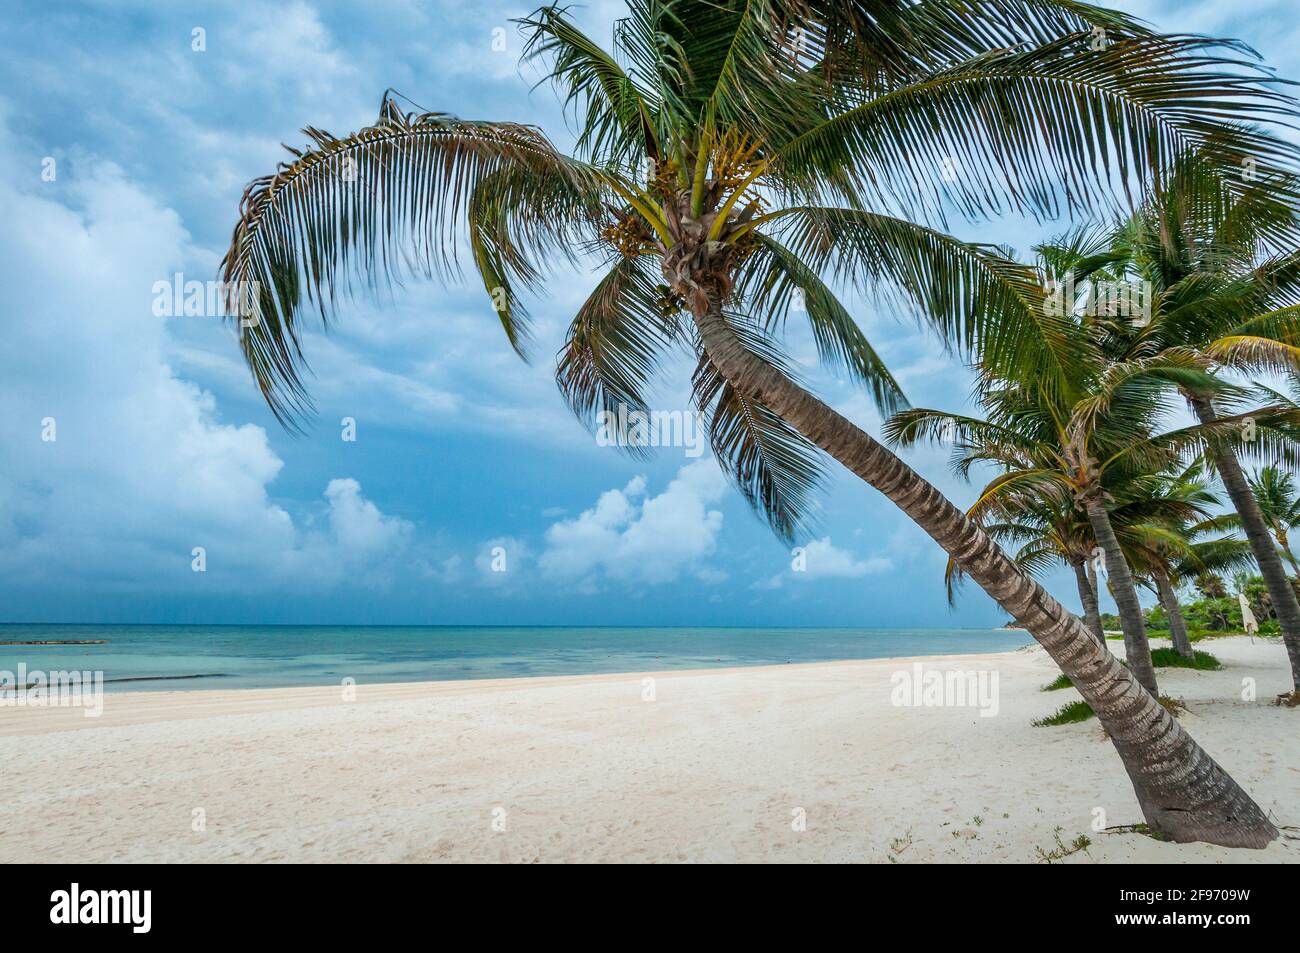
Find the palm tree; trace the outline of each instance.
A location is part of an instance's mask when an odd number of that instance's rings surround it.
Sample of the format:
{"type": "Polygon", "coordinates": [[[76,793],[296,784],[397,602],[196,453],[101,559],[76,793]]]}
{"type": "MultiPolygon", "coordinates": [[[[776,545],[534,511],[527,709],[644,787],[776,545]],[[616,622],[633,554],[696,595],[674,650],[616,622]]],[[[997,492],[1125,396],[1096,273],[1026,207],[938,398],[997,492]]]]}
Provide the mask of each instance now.
{"type": "Polygon", "coordinates": [[[1150,585],[1169,619],[1171,640],[1178,654],[1190,659],[1194,654],[1176,588],[1190,578],[1214,571],[1234,571],[1254,564],[1248,542],[1236,538],[1209,535],[1224,529],[1224,518],[1210,515],[1219,502],[1205,483],[1201,461],[1197,461],[1180,473],[1159,475],[1139,480],[1129,493],[1130,501],[1113,515],[1121,528],[1119,535],[1128,561],[1150,585]]]}
{"type": "MultiPolygon", "coordinates": [[[[1294,371],[1300,364],[1300,242],[1294,203],[1295,181],[1289,181],[1278,190],[1244,192],[1227,200],[1199,159],[1189,155],[1178,162],[1162,188],[1156,189],[1118,234],[1112,249],[1121,272],[1133,279],[1148,282],[1152,290],[1149,322],[1128,325],[1114,337],[1120,354],[1154,355],[1166,350],[1199,354],[1209,368],[1254,374],[1271,370],[1294,371]]],[[[1269,532],[1269,525],[1238,461],[1243,445],[1220,442],[1211,446],[1211,459],[1241,521],[1279,620],[1296,689],[1300,691],[1300,605],[1269,532]]],[[[1197,417],[1208,424],[1219,419],[1223,407],[1211,391],[1187,387],[1183,393],[1197,417]]],[[[1247,420],[1251,439],[1243,448],[1253,456],[1275,455],[1281,434],[1263,429],[1264,422],[1247,420]]]]}
{"type": "MultiPolygon", "coordinates": [[[[1169,618],[1172,642],[1181,655],[1191,658],[1192,648],[1176,593],[1177,586],[1201,573],[1217,570],[1231,571],[1254,564],[1246,541],[1228,537],[1205,538],[1222,528],[1222,517],[1209,517],[1209,511],[1218,501],[1206,488],[1199,463],[1178,474],[1158,474],[1136,480],[1123,491],[1124,501],[1110,508],[1109,514],[1126,561],[1143,581],[1151,584],[1169,618]]],[[[985,531],[1001,543],[1014,542],[1021,546],[1012,557],[1026,571],[1037,574],[1059,563],[1070,566],[1075,575],[1087,626],[1104,646],[1095,575],[1089,573],[1096,544],[1088,521],[1066,495],[1055,492],[1042,494],[1013,487],[1000,493],[995,487],[983,494],[974,515],[980,519],[995,518],[1001,522],[984,523],[985,531]]],[[[961,571],[950,562],[947,574],[950,602],[961,571]]]]}
{"type": "Polygon", "coordinates": [[[1272,466],[1261,467],[1257,476],[1249,480],[1250,489],[1265,523],[1272,534],[1278,550],[1289,562],[1296,579],[1300,579],[1300,566],[1289,544],[1289,531],[1300,526],[1300,493],[1296,489],[1294,479],[1291,474],[1272,466]]]}
{"type": "Polygon", "coordinates": [[[577,117],[576,156],[564,155],[535,127],[404,111],[386,94],[376,124],[342,138],[308,127],[309,147],[247,189],[222,272],[228,288],[253,288],[253,306],[241,322],[242,351],[269,406],[289,426],[312,409],[303,381],[301,322],[308,309],[328,318],[338,294],[395,274],[455,272],[458,224],[511,346],[524,353],[529,335],[520,292],[538,291],[549,266],[587,254],[605,257],[608,269],[575,318],[559,358],[560,389],[583,419],[622,403],[637,408],[666,348],[683,344],[698,357],[695,393],[708,417],[715,456],[781,535],[795,534],[818,471],[818,447],[895,502],[1043,645],[1097,711],[1121,756],[1149,825],[1174,839],[1260,847],[1278,833],[1252,800],[1068,613],[952,504],[893,454],[793,380],[773,339],[798,295],[822,355],[863,382],[886,411],[902,404],[900,390],[824,277],[894,287],[958,348],[978,344],[992,364],[1019,365],[1023,342],[1052,334],[1036,281],[990,248],[957,240],[942,230],[945,211],[973,217],[1009,209],[1045,216],[1112,205],[1118,190],[1188,150],[1207,150],[1218,164],[1225,193],[1238,192],[1244,156],[1268,170],[1296,163],[1297,150],[1272,133],[1222,122],[1225,114],[1263,120],[1293,113],[1296,105],[1242,47],[1202,38],[1155,36],[1121,14],[1066,0],[925,0],[907,5],[870,0],[632,0],[608,53],[555,6],[543,7],[524,20],[528,56],[542,61],[577,117]]]}
{"type": "Polygon", "coordinates": [[[1177,516],[1201,515],[1185,501],[1152,497],[1151,474],[1176,464],[1181,451],[1203,445],[1210,429],[1198,424],[1168,433],[1152,433],[1152,422],[1165,415],[1171,382],[1191,382],[1218,390],[1224,386],[1187,361],[1172,357],[1110,365],[1096,345],[1096,322],[1084,316],[1075,335],[1074,378],[1065,385],[1045,386],[1043,381],[1003,382],[984,377],[977,392],[988,416],[976,417],[917,408],[896,413],[885,427],[885,434],[900,446],[945,434],[953,437],[958,472],[965,476],[977,463],[992,463],[1004,471],[985,487],[967,513],[978,522],[991,512],[1008,511],[1007,498],[1030,493],[1059,509],[1068,504],[1083,512],[1102,555],[1125,636],[1125,660],[1142,686],[1157,697],[1158,689],[1141,602],[1119,529],[1134,519],[1131,500],[1151,513],[1155,506],[1177,509],[1177,516]]]}
{"type": "MultiPolygon", "coordinates": [[[[1223,584],[1215,571],[1229,571],[1254,570],[1256,565],[1249,541],[1232,536],[1204,538],[1206,534],[1217,532],[1224,528],[1220,516],[1186,528],[1185,532],[1191,543],[1188,551],[1174,562],[1168,571],[1169,597],[1165,612],[1170,613],[1172,631],[1174,614],[1170,606],[1177,608],[1178,623],[1184,634],[1185,650],[1180,645],[1178,637],[1174,637],[1175,645],[1184,656],[1189,657],[1191,652],[1190,640],[1185,637],[1186,629],[1176,595],[1177,589],[1188,582],[1200,588],[1203,580],[1219,579],[1219,587],[1223,584]]],[[[1209,582],[1207,588],[1214,592],[1214,582],[1209,582]]]]}
{"type": "Polygon", "coordinates": [[[1205,572],[1197,575],[1194,580],[1194,586],[1203,598],[1213,600],[1227,598],[1229,594],[1227,587],[1221,576],[1213,572],[1205,572]]]}
{"type": "MultiPolygon", "coordinates": [[[[1012,553],[1012,560],[1025,572],[1037,575],[1059,564],[1070,567],[1075,577],[1082,608],[1082,620],[1101,646],[1106,647],[1102,624],[1093,553],[1097,546],[1088,522],[1066,494],[1011,491],[998,495],[989,507],[966,514],[981,523],[985,532],[1000,545],[1014,544],[1019,547],[1012,553]]],[[[950,604],[955,601],[956,587],[962,576],[960,568],[950,559],[945,574],[950,604]]]]}

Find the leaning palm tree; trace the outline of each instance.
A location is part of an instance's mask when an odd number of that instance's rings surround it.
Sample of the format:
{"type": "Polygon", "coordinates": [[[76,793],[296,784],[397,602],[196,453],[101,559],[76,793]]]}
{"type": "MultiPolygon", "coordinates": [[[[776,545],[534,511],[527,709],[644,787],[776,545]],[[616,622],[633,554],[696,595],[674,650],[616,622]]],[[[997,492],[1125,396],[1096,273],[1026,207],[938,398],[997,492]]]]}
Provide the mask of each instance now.
{"type": "MultiPolygon", "coordinates": [[[[922,409],[901,411],[889,421],[885,430],[892,442],[905,446],[922,439],[956,434],[955,464],[959,473],[966,476],[977,462],[992,463],[1005,471],[985,488],[968,514],[979,522],[1009,494],[1031,493],[1051,502],[1067,501],[1086,515],[1104,563],[1124,632],[1127,663],[1144,689],[1159,695],[1135,579],[1116,528],[1117,493],[1177,464],[1181,453],[1231,441],[1237,420],[1228,418],[1160,434],[1153,426],[1165,413],[1173,389],[1195,389],[1227,399],[1240,399],[1246,392],[1209,374],[1205,360],[1195,352],[1170,348],[1148,357],[1139,350],[1116,356],[1114,339],[1128,335],[1127,303],[1109,295],[1095,301],[1093,291],[1115,277],[1114,266],[1124,258],[1109,248],[1106,232],[1085,227],[1037,247],[1036,270],[1044,286],[1058,288],[1055,309],[1061,319],[1050,346],[1070,355],[1070,376],[1063,380],[1035,371],[1027,375],[1001,375],[985,367],[976,391],[986,419],[922,409]]],[[[1285,411],[1271,406],[1248,417],[1271,427],[1285,411]]],[[[1049,346],[1032,341],[1024,350],[1049,346]]],[[[1137,501],[1151,505],[1140,493],[1137,501]]]]}
{"type": "Polygon", "coordinates": [[[539,290],[551,264],[604,258],[606,271],[574,319],[559,357],[559,388],[583,419],[621,404],[638,407],[666,348],[683,345],[696,355],[695,394],[708,416],[714,454],[781,535],[796,533],[819,468],[818,447],[895,502],[1042,644],[1093,705],[1119,751],[1149,825],[1174,839],[1261,847],[1277,831],[1250,798],[1069,614],[929,483],[798,383],[780,358],[779,330],[799,301],[821,353],[868,387],[886,411],[901,403],[899,389],[826,279],[840,277],[896,289],[957,347],[981,343],[990,362],[1018,365],[1021,343],[1053,334],[1036,281],[990,248],[959,241],[941,229],[945,213],[978,216],[1013,210],[1044,216],[1108,206],[1143,172],[1192,149],[1211,152],[1227,195],[1239,190],[1242,157],[1257,161],[1265,177],[1296,162],[1296,150],[1274,133],[1222,123],[1225,114],[1258,121],[1289,117],[1297,107],[1245,48],[1203,38],[1155,36],[1125,16],[1069,0],[715,0],[632,0],[607,52],[556,6],[543,7],[524,20],[528,56],[541,61],[577,116],[576,156],[565,155],[536,127],[403,111],[386,95],[376,124],[342,138],[308,127],[309,147],[246,191],[222,275],[230,288],[254,288],[252,313],[242,319],[242,351],[270,408],[287,424],[311,411],[303,377],[302,318],[311,309],[326,318],[349,288],[411,271],[454,273],[458,249],[467,248],[511,345],[523,354],[529,341],[522,295],[539,290]]]}

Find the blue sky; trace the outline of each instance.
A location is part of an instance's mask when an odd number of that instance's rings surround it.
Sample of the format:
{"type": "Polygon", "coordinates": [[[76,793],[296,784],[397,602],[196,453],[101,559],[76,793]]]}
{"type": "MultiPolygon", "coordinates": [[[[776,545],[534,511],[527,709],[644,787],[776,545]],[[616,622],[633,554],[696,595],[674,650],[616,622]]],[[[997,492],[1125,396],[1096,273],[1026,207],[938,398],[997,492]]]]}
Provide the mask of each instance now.
{"type": "MultiPolygon", "coordinates": [[[[531,366],[513,356],[480,289],[410,281],[390,298],[348,306],[329,335],[314,330],[305,342],[319,414],[305,437],[285,434],[260,402],[228,329],[214,318],[154,316],[152,286],[178,272],[200,281],[215,277],[246,181],[273,170],[308,123],[341,134],[372,122],[384,89],[394,87],[427,109],[540,124],[560,145],[571,141],[556,97],[516,64],[520,42],[509,22],[528,5],[439,3],[127,3],[10,3],[0,29],[0,279],[7,291],[0,375],[0,621],[941,626],[999,625],[1006,616],[978,592],[967,590],[954,610],[944,600],[942,554],[880,495],[832,467],[819,532],[807,540],[807,572],[791,572],[791,553],[757,520],[711,462],[667,448],[645,463],[603,447],[566,410],[550,377],[562,329],[595,280],[585,269],[558,274],[531,306],[539,325],[531,366]],[[356,420],[356,441],[341,440],[342,418],[356,420]],[[206,572],[192,572],[193,547],[205,550],[206,572]],[[496,27],[507,28],[505,51],[492,50],[496,27]],[[507,571],[491,568],[499,546],[507,571]]],[[[1238,36],[1255,46],[1283,76],[1300,76],[1292,2],[1118,4],[1168,30],[1238,36]]],[[[922,330],[853,298],[861,323],[915,404],[955,409],[965,401],[970,379],[922,330]]],[[[846,414],[876,432],[880,421],[863,394],[823,374],[811,375],[816,389],[846,414]]],[[[1014,221],[961,226],[958,234],[1025,248],[1054,230],[1014,221]]],[[[938,449],[906,454],[907,461],[964,505],[974,490],[951,476],[938,449]]],[[[599,2],[577,10],[588,33],[604,39],[622,4],[599,2]]],[[[685,367],[667,374],[657,405],[686,407],[685,367]]],[[[1078,601],[1064,574],[1047,581],[1069,605],[1078,601]]],[[[812,342],[793,335],[791,354],[809,361],[812,342]]]]}

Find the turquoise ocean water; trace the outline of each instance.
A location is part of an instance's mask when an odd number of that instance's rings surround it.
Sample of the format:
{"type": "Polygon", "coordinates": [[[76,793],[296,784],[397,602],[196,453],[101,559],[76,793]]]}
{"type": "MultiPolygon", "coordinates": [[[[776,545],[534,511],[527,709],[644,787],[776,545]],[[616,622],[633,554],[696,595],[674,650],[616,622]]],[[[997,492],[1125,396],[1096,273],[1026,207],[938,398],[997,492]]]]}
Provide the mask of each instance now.
{"type": "Polygon", "coordinates": [[[30,670],[103,670],[108,690],[163,690],[270,687],[340,683],[347,676],[361,683],[492,678],[687,669],[923,655],[994,652],[1018,648],[1032,641],[1026,633],[1013,630],[941,629],[451,627],[36,625],[0,624],[0,641],[106,639],[108,644],[77,646],[0,645],[0,671],[17,672],[20,661],[30,670]]]}

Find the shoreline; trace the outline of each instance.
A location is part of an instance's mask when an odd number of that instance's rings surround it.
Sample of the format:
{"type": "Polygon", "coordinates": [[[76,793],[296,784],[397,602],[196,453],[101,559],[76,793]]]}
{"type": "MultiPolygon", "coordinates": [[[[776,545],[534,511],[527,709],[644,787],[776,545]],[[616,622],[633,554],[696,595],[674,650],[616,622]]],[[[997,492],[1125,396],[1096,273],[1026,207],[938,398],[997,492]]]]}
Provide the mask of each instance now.
{"type": "MultiPolygon", "coordinates": [[[[959,660],[987,659],[1024,653],[1040,648],[1035,642],[1016,649],[981,652],[780,662],[673,669],[657,668],[563,674],[383,681],[372,682],[356,681],[354,688],[406,694],[413,690],[435,691],[456,686],[496,689],[519,686],[523,683],[552,684],[618,681],[647,677],[664,678],[683,676],[728,675],[741,673],[858,666],[871,663],[905,665],[920,663],[949,663],[959,660]]],[[[115,698],[147,698],[151,696],[177,696],[181,697],[259,693],[300,693],[333,697],[340,694],[340,683],[308,684],[214,688],[136,690],[104,693],[115,698]]],[[[150,681],[187,681],[210,678],[237,678],[239,673],[201,673],[160,676],[133,676],[104,678],[103,686],[150,681]]],[[[13,688],[0,689],[0,694],[11,692],[13,688]]],[[[0,737],[4,737],[4,726],[0,724],[0,737]]]]}
{"type": "MultiPolygon", "coordinates": [[[[75,709],[0,709],[0,754],[16,762],[33,746],[76,771],[10,772],[0,776],[0,861],[38,857],[51,861],[709,861],[1034,862],[1084,833],[1092,844],[1064,862],[1298,862],[1300,845],[1282,839],[1261,852],[1161,843],[1137,833],[1095,830],[1098,810],[1112,829],[1142,820],[1122,767],[1096,720],[1053,728],[1030,725],[1078,694],[1040,691],[1057,673],[1043,649],[1032,645],[1004,652],[697,669],[356,685],[355,700],[343,701],[339,686],[132,692],[107,695],[99,719],[75,709]],[[997,673],[998,711],[988,718],[970,706],[910,706],[891,701],[891,677],[918,663],[930,670],[997,673]]],[[[1300,823],[1300,741],[1295,712],[1267,702],[1289,680],[1282,646],[1231,638],[1214,640],[1224,671],[1160,669],[1162,690],[1187,700],[1186,723],[1201,742],[1283,826],[1300,823]],[[1258,702],[1242,701],[1239,686],[1246,675],[1258,681],[1258,702]]]]}
{"type": "Polygon", "coordinates": [[[1026,631],[1005,629],[751,629],[742,627],[704,630],[672,628],[660,630],[595,627],[589,630],[535,628],[528,631],[494,626],[481,637],[469,630],[452,630],[444,635],[426,627],[387,636],[384,628],[358,629],[344,627],[318,638],[302,634],[280,646],[270,630],[252,628],[247,636],[210,643],[205,627],[186,627],[158,641],[134,632],[115,635],[114,643],[80,650],[77,646],[39,646],[26,651],[0,648],[0,684],[11,685],[19,680],[10,673],[25,665],[28,670],[103,672],[104,690],[111,694],[174,687],[197,691],[215,684],[209,680],[220,674],[220,687],[235,690],[338,686],[346,676],[364,684],[503,679],[653,672],[713,670],[792,664],[960,654],[990,654],[1017,649],[1033,642],[1026,631]]]}

